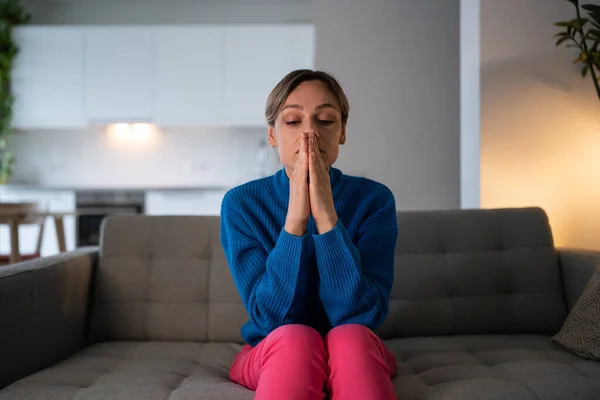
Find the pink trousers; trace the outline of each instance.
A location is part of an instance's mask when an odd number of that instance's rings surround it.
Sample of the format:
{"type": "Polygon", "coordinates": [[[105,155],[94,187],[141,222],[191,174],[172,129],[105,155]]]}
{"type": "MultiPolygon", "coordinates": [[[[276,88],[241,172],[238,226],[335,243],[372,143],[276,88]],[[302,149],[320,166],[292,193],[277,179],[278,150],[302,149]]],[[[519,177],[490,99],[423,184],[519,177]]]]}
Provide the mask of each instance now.
{"type": "Polygon", "coordinates": [[[395,358],[378,337],[369,329],[361,325],[342,325],[331,330],[323,339],[317,331],[305,325],[285,325],[273,331],[255,347],[246,345],[235,358],[230,370],[230,380],[257,392],[254,399],[261,400],[269,399],[286,400],[322,400],[325,396],[325,386],[332,400],[356,399],[367,400],[388,400],[396,399],[391,381],[396,369],[395,358]]]}

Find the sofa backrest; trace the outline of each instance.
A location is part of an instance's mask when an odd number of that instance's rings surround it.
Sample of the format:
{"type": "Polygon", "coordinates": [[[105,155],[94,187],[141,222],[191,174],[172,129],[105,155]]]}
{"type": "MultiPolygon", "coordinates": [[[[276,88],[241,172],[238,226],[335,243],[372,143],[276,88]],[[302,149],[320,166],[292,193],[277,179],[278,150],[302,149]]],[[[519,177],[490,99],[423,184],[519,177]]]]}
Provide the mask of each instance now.
{"type": "MultiPolygon", "coordinates": [[[[562,293],[557,259],[546,215],[540,209],[510,209],[506,210],[478,210],[398,212],[399,235],[396,250],[394,286],[391,295],[389,316],[376,333],[385,338],[419,335],[494,333],[512,332],[545,333],[557,331],[566,317],[566,308],[562,293]]],[[[219,217],[205,216],[113,216],[105,220],[102,231],[99,266],[96,274],[91,325],[91,340],[242,341],[239,330],[248,317],[233,282],[220,241],[219,217]]]]}
{"type": "Polygon", "coordinates": [[[546,214],[540,208],[517,208],[513,209],[401,212],[397,213],[399,233],[396,249],[394,283],[391,295],[389,316],[377,332],[384,338],[405,336],[495,333],[551,333],[559,330],[566,317],[566,306],[562,291],[558,260],[546,214]]]}
{"type": "Polygon", "coordinates": [[[219,217],[207,216],[123,216],[111,216],[104,221],[101,238],[99,266],[97,271],[90,333],[92,341],[119,340],[219,341],[241,341],[240,326],[247,321],[247,315],[231,277],[219,237],[220,228],[219,217]]]}

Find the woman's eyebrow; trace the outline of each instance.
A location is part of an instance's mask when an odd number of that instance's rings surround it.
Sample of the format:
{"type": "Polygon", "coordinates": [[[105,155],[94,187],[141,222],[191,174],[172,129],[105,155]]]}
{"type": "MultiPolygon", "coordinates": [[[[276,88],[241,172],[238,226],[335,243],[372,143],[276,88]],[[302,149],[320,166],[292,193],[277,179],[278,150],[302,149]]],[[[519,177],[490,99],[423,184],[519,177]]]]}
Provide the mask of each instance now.
{"type": "Polygon", "coordinates": [[[282,109],[283,110],[290,108],[293,108],[302,110],[304,108],[300,105],[294,104],[287,104],[289,105],[285,105],[282,109]]]}
{"type": "Polygon", "coordinates": [[[316,107],[316,110],[319,110],[325,108],[335,108],[333,109],[337,110],[337,107],[330,103],[325,103],[316,107]]]}
{"type": "MultiPolygon", "coordinates": [[[[315,109],[318,110],[325,108],[333,108],[337,110],[337,107],[334,105],[330,103],[325,103],[316,107],[315,109]]],[[[289,105],[285,105],[282,109],[283,110],[290,108],[298,109],[302,110],[304,109],[303,106],[296,104],[287,104],[289,105]]]]}

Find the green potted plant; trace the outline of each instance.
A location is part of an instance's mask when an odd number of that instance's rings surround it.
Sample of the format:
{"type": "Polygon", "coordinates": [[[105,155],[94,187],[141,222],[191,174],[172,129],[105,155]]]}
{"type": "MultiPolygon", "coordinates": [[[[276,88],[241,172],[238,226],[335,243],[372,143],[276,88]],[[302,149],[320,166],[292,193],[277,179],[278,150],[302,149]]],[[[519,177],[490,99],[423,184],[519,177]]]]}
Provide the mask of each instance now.
{"type": "Polygon", "coordinates": [[[31,16],[24,9],[18,0],[5,0],[0,2],[0,183],[5,183],[8,178],[12,173],[14,164],[16,160],[9,147],[9,140],[13,130],[11,126],[13,114],[13,108],[14,98],[11,87],[11,72],[14,59],[18,52],[18,49],[13,39],[13,27],[30,22],[31,16]]]}
{"type": "Polygon", "coordinates": [[[574,5],[575,9],[575,14],[573,19],[566,21],[556,22],[554,25],[562,28],[561,32],[556,34],[556,46],[565,45],[569,48],[574,48],[578,50],[580,55],[573,62],[582,64],[581,74],[584,78],[589,74],[591,78],[599,100],[600,102],[600,84],[599,80],[600,74],[600,5],[586,4],[580,6],[579,0],[565,0],[574,5]],[[588,15],[582,16],[582,9],[586,11],[588,15]]]}

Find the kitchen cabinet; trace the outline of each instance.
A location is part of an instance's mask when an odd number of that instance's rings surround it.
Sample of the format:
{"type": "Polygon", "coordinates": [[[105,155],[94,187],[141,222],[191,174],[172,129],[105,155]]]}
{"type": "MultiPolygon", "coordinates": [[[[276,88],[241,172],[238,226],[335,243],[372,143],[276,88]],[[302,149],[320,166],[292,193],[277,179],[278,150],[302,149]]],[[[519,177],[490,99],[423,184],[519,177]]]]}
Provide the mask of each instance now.
{"type": "Polygon", "coordinates": [[[76,128],[85,126],[86,120],[84,110],[84,32],[78,27],[19,27],[14,30],[14,38],[19,50],[12,71],[12,89],[15,96],[13,126],[19,128],[76,128]]]}
{"type": "Polygon", "coordinates": [[[14,126],[24,128],[75,128],[118,122],[149,122],[164,126],[265,126],[264,109],[267,97],[277,82],[293,69],[314,67],[314,27],[308,24],[258,25],[213,24],[192,26],[34,26],[15,28],[15,35],[20,51],[13,70],[13,85],[16,99],[14,126]]]}
{"type": "Polygon", "coordinates": [[[223,123],[224,115],[223,111],[224,101],[223,89],[224,79],[224,28],[217,26],[207,26],[203,27],[164,27],[156,30],[156,50],[155,61],[156,65],[155,96],[156,123],[160,125],[180,126],[218,125],[223,123]]]}
{"type": "Polygon", "coordinates": [[[154,103],[155,29],[147,27],[125,27],[108,26],[104,27],[85,27],[85,113],[90,123],[120,122],[151,122],[154,118],[154,103]]]}
{"type": "Polygon", "coordinates": [[[226,193],[226,189],[220,190],[193,190],[171,191],[167,190],[163,191],[158,190],[146,192],[145,203],[145,214],[150,215],[182,215],[186,216],[199,215],[207,215],[216,216],[220,215],[220,210],[223,197],[226,193]]]}
{"type": "Polygon", "coordinates": [[[306,68],[313,68],[314,62],[314,27],[305,25],[275,25],[271,26],[250,25],[246,26],[233,26],[225,28],[225,119],[229,124],[250,126],[252,125],[265,126],[266,121],[264,115],[266,101],[270,92],[279,81],[288,73],[295,69],[306,68]]]}
{"type": "MultiPolygon", "coordinates": [[[[75,193],[71,191],[59,191],[28,188],[12,187],[9,185],[0,187],[0,202],[34,202],[40,204],[43,209],[52,212],[74,212],[76,207],[75,202],[75,193]]],[[[39,225],[27,225],[19,227],[19,249],[22,254],[34,253],[36,247],[39,229],[39,225]]],[[[47,218],[44,230],[41,253],[42,256],[49,256],[59,254],[59,248],[53,218],[47,218]]],[[[75,216],[64,216],[64,226],[67,251],[74,250],[76,241],[76,223],[75,216]]],[[[0,254],[10,254],[10,238],[8,226],[0,225],[0,254]]]]}

